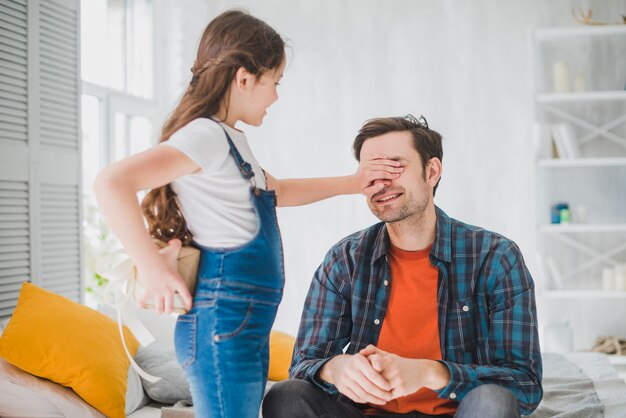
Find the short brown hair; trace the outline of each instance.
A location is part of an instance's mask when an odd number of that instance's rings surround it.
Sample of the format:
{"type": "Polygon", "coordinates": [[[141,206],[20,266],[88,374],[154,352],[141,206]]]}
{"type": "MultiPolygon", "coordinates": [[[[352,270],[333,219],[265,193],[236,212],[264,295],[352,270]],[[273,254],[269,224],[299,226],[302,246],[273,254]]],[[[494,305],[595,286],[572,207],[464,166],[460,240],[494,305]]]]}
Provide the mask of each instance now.
{"type": "MultiPolygon", "coordinates": [[[[443,157],[442,140],[441,134],[429,128],[427,122],[421,115],[419,119],[410,114],[403,117],[394,117],[378,118],[367,120],[360,130],[353,143],[353,150],[356,160],[360,162],[360,154],[362,146],[367,139],[383,135],[390,132],[400,132],[407,131],[412,133],[414,146],[421,158],[424,171],[431,158],[438,158],[441,162],[443,157]]],[[[439,182],[434,186],[433,197],[438,186],[439,182]]]]}

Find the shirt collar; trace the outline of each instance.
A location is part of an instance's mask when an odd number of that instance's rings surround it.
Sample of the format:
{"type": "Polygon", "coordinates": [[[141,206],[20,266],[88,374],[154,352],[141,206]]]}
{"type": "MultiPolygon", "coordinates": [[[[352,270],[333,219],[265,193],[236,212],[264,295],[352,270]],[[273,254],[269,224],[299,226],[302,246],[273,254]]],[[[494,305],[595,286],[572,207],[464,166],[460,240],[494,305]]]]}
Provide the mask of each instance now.
{"type": "MultiPolygon", "coordinates": [[[[436,215],[436,236],[430,254],[435,257],[445,262],[451,262],[451,234],[452,224],[451,220],[443,210],[435,205],[436,215]]],[[[371,262],[372,264],[376,263],[379,259],[387,255],[389,248],[389,236],[385,223],[381,223],[374,240],[374,244],[371,262]]]]}
{"type": "Polygon", "coordinates": [[[431,251],[431,255],[445,262],[451,262],[451,236],[452,224],[451,220],[443,210],[436,206],[435,205],[436,215],[436,237],[431,251]]]}

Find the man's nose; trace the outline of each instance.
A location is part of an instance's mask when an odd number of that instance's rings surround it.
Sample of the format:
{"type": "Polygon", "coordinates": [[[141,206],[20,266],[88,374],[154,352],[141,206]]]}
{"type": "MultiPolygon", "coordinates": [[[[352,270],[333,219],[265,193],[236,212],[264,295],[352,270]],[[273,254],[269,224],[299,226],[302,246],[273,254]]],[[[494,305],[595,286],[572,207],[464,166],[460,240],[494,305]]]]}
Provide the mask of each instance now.
{"type": "Polygon", "coordinates": [[[392,180],[390,179],[376,179],[378,180],[374,180],[373,185],[377,185],[381,184],[386,187],[387,186],[391,185],[392,180]]]}

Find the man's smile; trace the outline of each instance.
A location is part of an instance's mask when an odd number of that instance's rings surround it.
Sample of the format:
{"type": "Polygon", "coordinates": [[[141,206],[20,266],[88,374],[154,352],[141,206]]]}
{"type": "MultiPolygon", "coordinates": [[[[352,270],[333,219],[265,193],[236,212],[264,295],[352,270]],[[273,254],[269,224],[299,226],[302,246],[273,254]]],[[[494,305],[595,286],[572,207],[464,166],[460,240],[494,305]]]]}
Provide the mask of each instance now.
{"type": "Polygon", "coordinates": [[[382,195],[379,191],[379,194],[375,195],[372,199],[375,203],[383,204],[387,204],[392,202],[394,201],[404,193],[400,192],[390,192],[382,193],[382,195]]]}

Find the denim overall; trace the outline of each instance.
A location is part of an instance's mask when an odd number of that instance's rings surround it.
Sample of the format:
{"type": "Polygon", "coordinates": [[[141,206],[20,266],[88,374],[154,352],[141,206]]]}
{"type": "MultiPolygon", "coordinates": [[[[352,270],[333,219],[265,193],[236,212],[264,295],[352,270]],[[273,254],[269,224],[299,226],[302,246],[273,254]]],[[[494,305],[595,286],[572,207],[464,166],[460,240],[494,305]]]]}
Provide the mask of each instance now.
{"type": "Polygon", "coordinates": [[[281,239],[276,214],[276,192],[257,188],[254,182],[254,174],[249,163],[244,161],[226,132],[231,154],[240,169],[242,176],[251,183],[250,193],[258,221],[258,229],[254,238],[248,243],[236,248],[210,248],[195,244],[201,251],[197,284],[191,311],[187,314],[179,316],[176,326],[174,339],[177,358],[184,370],[191,389],[196,418],[258,418],[260,405],[265,391],[269,362],[269,336],[283,292],[284,280],[283,253],[281,239]]]}

